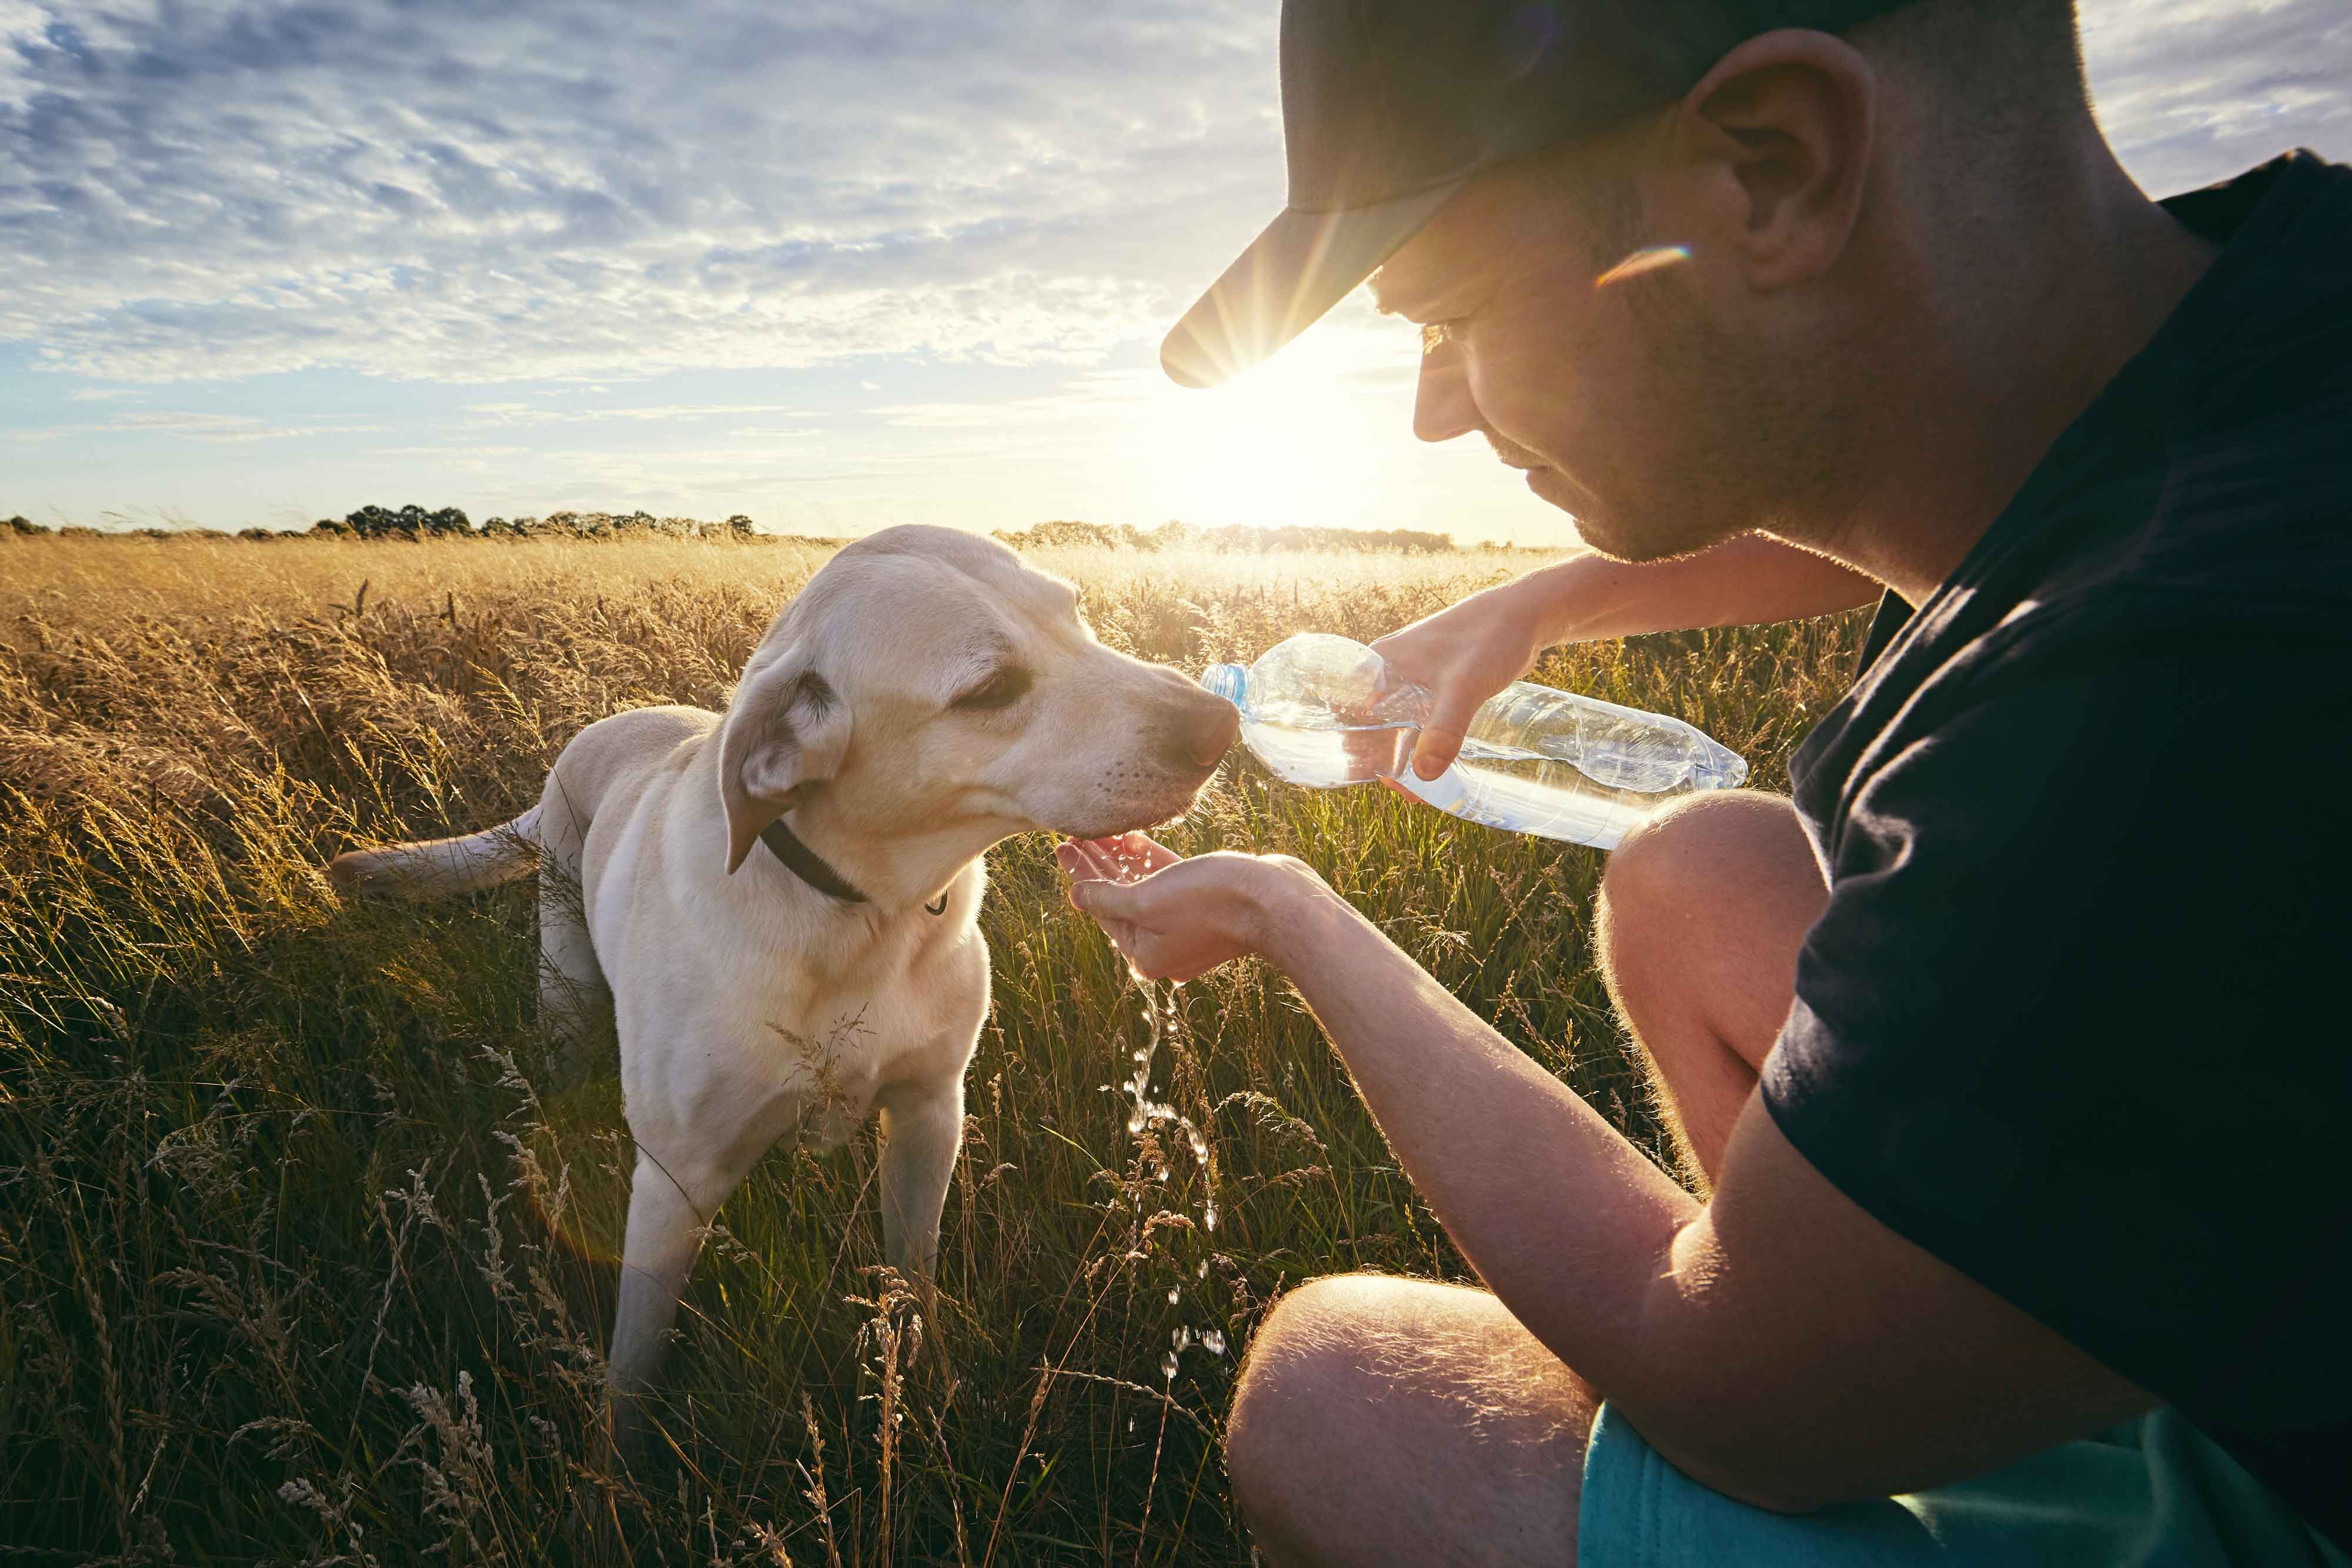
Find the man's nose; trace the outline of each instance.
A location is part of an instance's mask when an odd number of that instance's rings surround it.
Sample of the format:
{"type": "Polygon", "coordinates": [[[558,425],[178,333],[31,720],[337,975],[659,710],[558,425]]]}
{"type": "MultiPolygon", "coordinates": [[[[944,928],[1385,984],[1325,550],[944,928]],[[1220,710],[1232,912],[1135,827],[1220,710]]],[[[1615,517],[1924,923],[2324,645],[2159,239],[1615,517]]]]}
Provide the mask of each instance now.
{"type": "Polygon", "coordinates": [[[1413,422],[1414,435],[1425,442],[1443,442],[1483,429],[1484,423],[1470,390],[1465,358],[1459,345],[1442,340],[1423,354],[1417,386],[1413,422]]]}

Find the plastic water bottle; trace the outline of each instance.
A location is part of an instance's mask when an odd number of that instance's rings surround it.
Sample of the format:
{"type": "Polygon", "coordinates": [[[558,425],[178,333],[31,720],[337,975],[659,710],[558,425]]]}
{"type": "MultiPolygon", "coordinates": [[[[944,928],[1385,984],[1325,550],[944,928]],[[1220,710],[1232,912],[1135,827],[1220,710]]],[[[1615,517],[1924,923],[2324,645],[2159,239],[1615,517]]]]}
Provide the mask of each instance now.
{"type": "Polygon", "coordinates": [[[1409,764],[1433,701],[1427,688],[1401,680],[1373,650],[1342,636],[1309,633],[1289,638],[1247,666],[1215,664],[1203,674],[1202,685],[1240,709],[1242,737],[1271,771],[1293,783],[1325,789],[1388,778],[1432,805],[1471,821],[1610,850],[1664,801],[1694,790],[1738,786],[1749,772],[1745,759],[1685,722],[1521,681],[1487,700],[1473,718],[1457,760],[1434,780],[1422,780],[1409,764]]]}

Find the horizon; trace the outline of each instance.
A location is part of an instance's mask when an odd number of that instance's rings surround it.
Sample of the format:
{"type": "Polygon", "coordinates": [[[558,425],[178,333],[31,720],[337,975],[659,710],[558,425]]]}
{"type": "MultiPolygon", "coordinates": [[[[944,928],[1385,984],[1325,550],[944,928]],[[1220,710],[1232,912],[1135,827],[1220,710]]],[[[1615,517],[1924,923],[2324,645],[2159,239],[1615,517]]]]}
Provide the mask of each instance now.
{"type": "MultiPolygon", "coordinates": [[[[19,286],[0,302],[0,508],[52,527],[303,528],[366,505],[458,507],[474,518],[603,510],[716,519],[741,512],[768,531],[843,538],[912,520],[996,532],[1067,517],[1112,525],[1402,529],[1539,548],[1573,542],[1572,527],[1472,441],[1429,447],[1410,438],[1413,339],[1356,294],[1271,363],[1211,393],[1176,389],[1156,369],[1159,335],[1284,200],[1272,5],[1205,0],[1144,16],[845,7],[713,9],[690,19],[557,0],[518,16],[436,5],[394,15],[327,4],[265,13],[225,4],[173,12],[0,0],[0,139],[18,173],[0,176],[0,254],[19,286]]],[[[2352,157],[2352,13],[2329,0],[2228,7],[2207,0],[2084,0],[2084,44],[2099,120],[2131,174],[2156,195],[2205,185],[2295,145],[2352,157]]]]}

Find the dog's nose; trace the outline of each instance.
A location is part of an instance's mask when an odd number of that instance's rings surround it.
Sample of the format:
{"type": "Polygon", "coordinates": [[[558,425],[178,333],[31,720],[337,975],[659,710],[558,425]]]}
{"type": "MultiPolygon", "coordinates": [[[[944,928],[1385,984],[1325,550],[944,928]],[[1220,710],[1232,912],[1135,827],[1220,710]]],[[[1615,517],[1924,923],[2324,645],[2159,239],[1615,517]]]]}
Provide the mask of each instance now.
{"type": "Polygon", "coordinates": [[[1185,702],[1163,719],[1161,752],[1164,760],[1176,767],[1187,764],[1202,768],[1213,768],[1238,737],[1239,715],[1230,703],[1203,692],[1189,694],[1185,702]]]}

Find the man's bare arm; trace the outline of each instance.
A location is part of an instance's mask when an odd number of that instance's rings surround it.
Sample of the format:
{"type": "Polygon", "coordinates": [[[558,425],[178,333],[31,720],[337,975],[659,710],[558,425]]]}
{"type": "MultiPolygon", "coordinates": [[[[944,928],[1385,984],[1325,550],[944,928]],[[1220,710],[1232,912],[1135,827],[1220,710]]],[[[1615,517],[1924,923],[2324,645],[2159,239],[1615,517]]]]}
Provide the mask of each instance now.
{"type": "Polygon", "coordinates": [[[1434,696],[1430,717],[1417,744],[1413,766],[1423,778],[1434,778],[1454,759],[1478,706],[1524,674],[1545,649],[1564,643],[1606,639],[1659,631],[1798,619],[1853,608],[1869,601],[1879,589],[1874,580],[1824,558],[1761,536],[1747,536],[1685,559],[1631,566],[1588,551],[1482,591],[1375,642],[1372,646],[1405,678],[1428,687],[1434,696]]]}
{"type": "Polygon", "coordinates": [[[1712,1204],[1702,1207],[1586,1104],[1486,1026],[1319,882],[1291,873],[1273,895],[1264,952],[1289,975],[1330,1036],[1401,1163],[1469,1261],[1524,1325],[1607,1397],[1674,1463],[1720,1491],[1787,1511],[1939,1483],[1984,1470],[2154,1405],[2154,1400],[2005,1301],[1885,1228],[1814,1172],[1752,1100],[1733,1138],[1712,1204]]]}
{"type": "Polygon", "coordinates": [[[1748,535],[1723,542],[1699,554],[1662,561],[1629,565],[1595,554],[1580,555],[1528,575],[1549,617],[1544,622],[1544,645],[1617,638],[1662,631],[1781,622],[1833,613],[1873,602],[1883,590],[1878,581],[1825,557],[1761,535],[1748,535]]]}
{"type": "Polygon", "coordinates": [[[1072,895],[1146,975],[1192,977],[1244,953],[1259,953],[1289,976],[1336,1046],[1399,1161],[1471,1264],[1528,1331],[1619,1408],[1666,1458],[1719,1490],[1762,1506],[1787,1510],[1922,1487],[1983,1471],[2156,1403],[2015,1308],[1882,1226],[1813,1171],[1752,1098],[1730,1141],[1711,1203],[1702,1207],[1573,1093],[1499,1037],[1298,862],[1225,853],[1185,859],[1131,834],[1112,861],[1100,845],[1065,843],[1056,855],[1074,878],[1072,895]],[[1121,885],[1138,854],[1150,874],[1121,885]]]}

